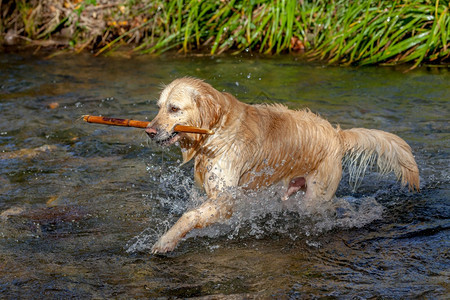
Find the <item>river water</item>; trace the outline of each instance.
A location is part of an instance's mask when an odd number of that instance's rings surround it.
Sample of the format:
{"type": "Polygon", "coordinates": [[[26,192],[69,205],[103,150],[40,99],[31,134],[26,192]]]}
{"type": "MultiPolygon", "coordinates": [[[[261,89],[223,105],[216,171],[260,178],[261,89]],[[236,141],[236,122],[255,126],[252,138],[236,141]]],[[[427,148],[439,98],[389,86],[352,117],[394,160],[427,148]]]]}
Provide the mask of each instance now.
{"type": "Polygon", "coordinates": [[[308,63],[291,56],[266,58],[253,56],[181,57],[170,55],[155,57],[94,57],[90,55],[63,55],[49,59],[31,54],[3,53],[0,58],[0,293],[2,298],[155,298],[159,297],[252,298],[419,298],[440,299],[450,297],[450,221],[450,149],[450,69],[425,67],[405,73],[406,68],[371,67],[357,68],[341,68],[308,63]],[[151,143],[141,129],[112,127],[84,123],[79,119],[84,114],[151,120],[158,112],[155,103],[162,86],[181,76],[193,76],[205,79],[219,90],[228,91],[246,103],[282,103],[294,109],[308,108],[344,128],[359,127],[375,128],[398,134],[411,145],[421,173],[421,193],[411,193],[391,176],[381,177],[375,173],[367,174],[358,191],[351,190],[346,174],[337,193],[334,211],[316,215],[307,214],[294,200],[283,206],[275,188],[243,196],[235,214],[229,221],[190,233],[174,251],[168,255],[152,256],[148,250],[161,234],[187,209],[204,200],[205,195],[193,186],[193,164],[180,166],[181,156],[178,148],[163,149],[151,143]]]}

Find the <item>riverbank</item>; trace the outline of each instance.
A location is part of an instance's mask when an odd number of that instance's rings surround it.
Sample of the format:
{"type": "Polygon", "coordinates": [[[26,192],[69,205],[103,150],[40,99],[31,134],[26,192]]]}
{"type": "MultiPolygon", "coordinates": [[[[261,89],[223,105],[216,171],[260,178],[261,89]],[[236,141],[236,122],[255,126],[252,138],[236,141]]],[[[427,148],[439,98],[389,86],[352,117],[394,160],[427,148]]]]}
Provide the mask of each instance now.
{"type": "Polygon", "coordinates": [[[1,15],[0,42],[4,47],[13,46],[40,48],[53,48],[58,50],[80,52],[87,50],[97,55],[123,50],[131,54],[161,53],[170,50],[176,50],[185,53],[201,52],[213,55],[225,52],[238,53],[243,51],[270,54],[293,52],[304,52],[309,59],[321,60],[333,63],[351,65],[413,63],[414,68],[422,63],[445,64],[450,63],[450,24],[449,1],[418,0],[414,1],[302,1],[289,0],[281,1],[221,1],[173,0],[168,1],[66,0],[36,0],[28,1],[17,0],[13,1],[1,1],[1,15]]]}

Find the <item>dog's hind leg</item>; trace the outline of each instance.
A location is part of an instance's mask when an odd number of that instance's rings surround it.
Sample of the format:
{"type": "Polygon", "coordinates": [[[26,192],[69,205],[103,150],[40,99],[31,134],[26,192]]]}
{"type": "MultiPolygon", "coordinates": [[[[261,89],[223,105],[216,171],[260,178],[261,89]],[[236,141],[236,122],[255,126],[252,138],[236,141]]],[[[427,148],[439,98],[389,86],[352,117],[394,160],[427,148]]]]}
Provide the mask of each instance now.
{"type": "Polygon", "coordinates": [[[315,171],[310,174],[306,176],[306,191],[304,199],[305,203],[309,206],[312,205],[318,201],[327,201],[331,200],[334,196],[339,184],[342,177],[342,167],[341,158],[329,157],[323,161],[315,171]]]}

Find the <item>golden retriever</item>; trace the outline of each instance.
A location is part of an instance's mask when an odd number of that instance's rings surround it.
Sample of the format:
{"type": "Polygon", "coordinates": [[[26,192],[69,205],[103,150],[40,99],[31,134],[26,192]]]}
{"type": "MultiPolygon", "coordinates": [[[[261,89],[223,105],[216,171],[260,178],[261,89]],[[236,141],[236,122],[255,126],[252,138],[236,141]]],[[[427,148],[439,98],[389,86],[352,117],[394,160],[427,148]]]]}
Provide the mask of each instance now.
{"type": "Polygon", "coordinates": [[[333,198],[342,176],[343,161],[347,163],[351,180],[356,183],[363,177],[366,168],[375,163],[380,173],[394,172],[404,185],[408,184],[410,189],[419,190],[419,171],[409,146],[405,141],[396,135],[379,130],[359,128],[344,130],[332,126],[329,122],[308,110],[291,110],[282,105],[249,105],[239,101],[229,93],[219,92],[210,85],[201,80],[193,78],[183,78],[175,80],[164,88],[158,101],[159,111],[146,130],[151,139],[162,145],[170,145],[176,142],[181,147],[184,164],[194,158],[195,180],[206,192],[208,200],[198,207],[185,213],[152,247],[152,253],[162,253],[172,251],[183,237],[193,228],[201,228],[230,217],[233,211],[234,202],[233,189],[240,187],[247,189],[258,189],[280,182],[284,184],[284,201],[299,190],[306,191],[303,200],[307,205],[312,207],[321,201],[328,201],[333,198]],[[173,128],[179,124],[214,130],[214,135],[205,135],[175,132],[173,128]]]}

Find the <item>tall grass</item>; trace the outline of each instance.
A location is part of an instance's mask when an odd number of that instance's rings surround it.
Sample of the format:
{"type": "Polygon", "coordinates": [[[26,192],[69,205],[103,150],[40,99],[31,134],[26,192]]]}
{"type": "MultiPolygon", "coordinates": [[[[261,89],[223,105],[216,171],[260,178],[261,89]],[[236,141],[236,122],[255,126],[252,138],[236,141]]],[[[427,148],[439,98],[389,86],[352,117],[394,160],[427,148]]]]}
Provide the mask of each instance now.
{"type": "Polygon", "coordinates": [[[448,2],[430,1],[388,1],[384,2],[378,1],[343,1],[347,4],[341,3],[345,9],[338,9],[333,12],[316,10],[316,21],[329,23],[321,30],[319,43],[310,52],[311,56],[335,62],[349,64],[353,63],[364,64],[409,62],[414,61],[416,66],[425,59],[431,61],[448,59],[450,52],[450,19],[448,2]]]}
{"type": "Polygon", "coordinates": [[[250,51],[268,54],[298,51],[305,51],[307,57],[342,64],[367,64],[413,62],[415,67],[423,62],[448,62],[450,55],[450,6],[448,0],[407,0],[403,1],[347,0],[316,1],[298,0],[230,0],[226,1],[206,0],[143,0],[112,1],[99,3],[95,0],[31,0],[1,1],[2,13],[1,31],[4,38],[14,28],[15,34],[35,43],[47,40],[56,40],[64,30],[70,33],[68,47],[78,50],[87,48],[98,54],[111,52],[127,44],[133,53],[159,53],[173,49],[186,53],[197,51],[219,54],[226,51],[234,53],[250,51]]]}

